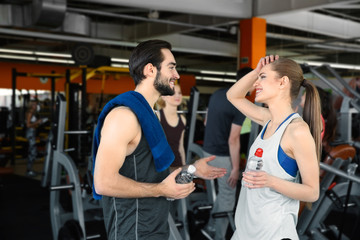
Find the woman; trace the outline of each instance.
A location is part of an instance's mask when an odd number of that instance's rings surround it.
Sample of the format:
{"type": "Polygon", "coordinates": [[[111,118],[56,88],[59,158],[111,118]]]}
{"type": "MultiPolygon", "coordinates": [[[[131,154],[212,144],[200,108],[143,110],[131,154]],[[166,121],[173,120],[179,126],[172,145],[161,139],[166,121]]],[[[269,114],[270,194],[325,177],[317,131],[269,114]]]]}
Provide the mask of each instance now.
{"type": "Polygon", "coordinates": [[[33,164],[37,156],[36,137],[36,128],[41,124],[43,120],[38,118],[37,114],[38,116],[37,109],[38,105],[37,101],[33,100],[29,101],[29,105],[25,115],[26,131],[26,137],[28,140],[28,153],[27,172],[27,176],[31,177],[35,177],[37,175],[36,174],[33,170],[33,164]]]}
{"type": "Polygon", "coordinates": [[[161,124],[163,128],[168,141],[175,155],[175,159],[171,165],[172,170],[173,170],[182,166],[185,165],[184,135],[185,130],[186,120],[184,116],[177,113],[178,108],[182,102],[182,94],[181,90],[180,85],[176,84],[174,87],[175,94],[171,96],[163,96],[159,98],[158,104],[161,108],[157,113],[161,124]]]}
{"type": "Polygon", "coordinates": [[[243,113],[253,121],[264,126],[259,135],[250,148],[249,156],[253,156],[257,148],[263,148],[263,165],[261,171],[243,172],[244,186],[241,190],[235,217],[236,231],[231,239],[298,239],[296,228],[299,206],[299,201],[310,202],[316,201],[319,196],[319,159],[321,147],[321,118],[320,101],[315,85],[303,79],[303,74],[299,65],[290,59],[285,59],[270,55],[260,59],[256,68],[232,86],[227,94],[229,101],[243,113]],[[297,97],[301,86],[305,87],[307,94],[304,109],[304,120],[292,109],[292,103],[297,97]],[[253,104],[245,98],[247,92],[254,85],[256,89],[255,101],[266,104],[266,108],[253,104]]]}
{"type": "MultiPolygon", "coordinates": [[[[177,113],[178,109],[182,102],[182,94],[181,90],[180,85],[176,84],[174,87],[174,95],[170,96],[164,96],[160,97],[157,103],[161,109],[157,113],[169,144],[175,156],[174,162],[170,165],[171,172],[176,169],[185,165],[184,135],[185,129],[186,120],[184,116],[177,113]]],[[[174,219],[178,219],[178,210],[180,206],[179,200],[174,200],[170,206],[170,212],[174,219]]]]}

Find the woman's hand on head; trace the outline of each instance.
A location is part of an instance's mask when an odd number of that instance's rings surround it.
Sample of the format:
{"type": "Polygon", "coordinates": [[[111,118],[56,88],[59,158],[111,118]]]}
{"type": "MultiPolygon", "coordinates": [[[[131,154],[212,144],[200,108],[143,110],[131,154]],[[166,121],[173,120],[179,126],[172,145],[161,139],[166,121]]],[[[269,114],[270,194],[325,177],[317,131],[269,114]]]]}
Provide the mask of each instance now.
{"type": "Polygon", "coordinates": [[[279,57],[278,55],[268,55],[270,56],[266,56],[260,59],[255,70],[258,73],[260,73],[261,69],[266,65],[271,63],[280,58],[279,57]]]}

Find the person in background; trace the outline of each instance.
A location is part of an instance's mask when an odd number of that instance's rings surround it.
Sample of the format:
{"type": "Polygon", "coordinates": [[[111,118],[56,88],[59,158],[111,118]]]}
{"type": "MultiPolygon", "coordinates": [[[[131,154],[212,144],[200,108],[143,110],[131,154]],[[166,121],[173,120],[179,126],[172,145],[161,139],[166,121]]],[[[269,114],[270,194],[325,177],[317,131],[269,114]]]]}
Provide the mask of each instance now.
{"type": "Polygon", "coordinates": [[[183,115],[178,113],[178,109],[182,102],[182,93],[181,88],[179,84],[175,84],[174,89],[174,95],[168,96],[164,96],[160,97],[157,103],[160,109],[157,113],[169,144],[172,149],[175,156],[175,160],[170,166],[171,170],[184,166],[186,164],[185,161],[184,136],[185,129],[186,123],[186,119],[183,115]]]}
{"type": "MultiPolygon", "coordinates": [[[[99,116],[94,136],[93,155],[93,197],[102,201],[104,221],[108,239],[145,239],[149,240],[168,239],[170,235],[168,222],[169,210],[169,202],[167,198],[179,199],[187,197],[195,188],[194,183],[176,184],[175,179],[176,175],[180,173],[180,168],[170,173],[169,168],[174,159],[174,155],[169,145],[153,107],[160,96],[174,95],[174,82],[180,78],[176,68],[176,62],[171,50],[171,44],[161,40],[148,40],[138,44],[132,52],[129,61],[129,72],[135,83],[135,90],[123,93],[110,100],[104,107],[99,116]]],[[[207,163],[215,158],[213,157],[198,159],[194,164],[196,168],[195,175],[200,178],[213,179],[223,176],[227,172],[223,169],[212,167],[207,163]]]]}
{"type": "MultiPolygon", "coordinates": [[[[240,174],[240,135],[242,126],[245,116],[234,107],[226,98],[226,93],[229,88],[223,88],[214,92],[210,98],[207,111],[205,131],[203,148],[204,152],[204,156],[216,155],[216,159],[210,163],[213,166],[227,168],[227,174],[223,177],[216,180],[218,192],[207,225],[201,231],[206,237],[218,240],[225,238],[229,222],[227,218],[213,218],[212,215],[219,212],[226,212],[234,210],[236,194],[236,188],[240,174]]],[[[237,79],[239,79],[253,69],[244,67],[237,72],[237,79]]]]}
{"type": "MultiPolygon", "coordinates": [[[[186,118],[182,115],[177,112],[179,107],[182,102],[182,93],[181,88],[179,84],[175,84],[174,89],[174,94],[170,96],[161,96],[157,102],[157,105],[161,108],[157,113],[161,125],[165,133],[168,142],[175,156],[174,162],[170,165],[170,170],[171,172],[180,167],[186,166],[184,143],[184,135],[186,123],[186,118]]],[[[179,207],[179,200],[174,200],[170,206],[170,211],[173,217],[173,219],[177,219],[177,211],[179,207]]]]}
{"type": "Polygon", "coordinates": [[[37,133],[36,131],[39,126],[44,122],[44,119],[39,119],[38,114],[38,109],[39,105],[37,100],[31,100],[29,101],[27,110],[25,114],[26,136],[28,143],[27,171],[26,175],[30,177],[34,177],[38,174],[33,170],[33,165],[35,160],[37,156],[36,135],[37,133]]]}
{"type": "Polygon", "coordinates": [[[314,84],[304,79],[302,69],[295,61],[271,55],[260,59],[256,68],[245,76],[231,87],[227,94],[229,101],[238,109],[253,121],[264,127],[250,148],[249,156],[253,156],[258,147],[263,150],[262,159],[262,168],[257,171],[244,171],[243,176],[243,185],[241,189],[235,215],[236,230],[232,236],[231,240],[246,239],[266,240],[271,239],[299,239],[296,229],[300,201],[313,202],[319,198],[319,160],[321,152],[321,139],[320,135],[322,131],[320,98],[314,84]],[[292,106],[299,93],[301,86],[305,87],[306,97],[303,115],[303,119],[295,111],[292,106]],[[247,92],[254,85],[256,89],[255,102],[265,103],[267,107],[258,106],[245,98],[247,92]]]}

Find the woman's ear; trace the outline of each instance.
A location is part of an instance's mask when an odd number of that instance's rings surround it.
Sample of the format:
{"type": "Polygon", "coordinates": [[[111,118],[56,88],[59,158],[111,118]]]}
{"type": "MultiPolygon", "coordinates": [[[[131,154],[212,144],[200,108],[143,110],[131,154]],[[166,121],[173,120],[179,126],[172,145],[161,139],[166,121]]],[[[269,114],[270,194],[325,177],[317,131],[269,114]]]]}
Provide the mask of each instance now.
{"type": "Polygon", "coordinates": [[[288,77],[287,76],[283,76],[281,79],[280,86],[280,88],[283,88],[288,85],[290,81],[288,77]]]}

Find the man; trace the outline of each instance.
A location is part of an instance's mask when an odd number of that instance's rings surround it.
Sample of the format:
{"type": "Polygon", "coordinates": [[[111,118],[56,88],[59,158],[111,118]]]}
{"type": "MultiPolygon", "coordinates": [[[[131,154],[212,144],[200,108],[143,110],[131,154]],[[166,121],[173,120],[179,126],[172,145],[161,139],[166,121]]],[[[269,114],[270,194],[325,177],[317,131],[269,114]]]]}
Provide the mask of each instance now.
{"type": "MultiPolygon", "coordinates": [[[[176,68],[176,62],[171,51],[171,45],[167,42],[159,40],[150,40],[140,43],[133,51],[129,60],[129,67],[130,73],[135,82],[135,90],[119,95],[108,103],[100,114],[94,138],[94,198],[98,199],[102,197],[102,201],[105,225],[109,239],[168,239],[169,235],[168,219],[169,209],[169,203],[166,198],[180,199],[188,196],[195,189],[193,182],[186,184],[176,184],[175,177],[181,169],[176,170],[169,175],[169,167],[174,157],[160,124],[153,111],[152,107],[161,95],[174,95],[174,81],[179,78],[176,68]]],[[[212,179],[223,176],[226,169],[211,167],[207,163],[215,158],[211,157],[199,160],[193,164],[197,167],[196,175],[203,178],[212,179]]]]}
{"type": "MultiPolygon", "coordinates": [[[[227,218],[212,218],[212,213],[233,211],[235,204],[236,192],[236,188],[240,173],[240,137],[241,129],[245,116],[240,112],[227,100],[226,93],[229,88],[222,88],[213,93],[209,101],[206,119],[206,124],[203,149],[206,156],[216,155],[216,159],[210,163],[213,166],[227,168],[227,173],[224,177],[217,179],[218,193],[212,209],[209,221],[206,227],[200,231],[209,239],[225,239],[226,232],[229,222],[227,218]]],[[[245,68],[238,71],[237,76],[238,80],[253,69],[245,68]]]]}

